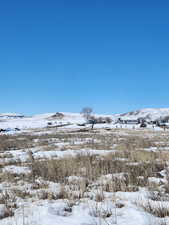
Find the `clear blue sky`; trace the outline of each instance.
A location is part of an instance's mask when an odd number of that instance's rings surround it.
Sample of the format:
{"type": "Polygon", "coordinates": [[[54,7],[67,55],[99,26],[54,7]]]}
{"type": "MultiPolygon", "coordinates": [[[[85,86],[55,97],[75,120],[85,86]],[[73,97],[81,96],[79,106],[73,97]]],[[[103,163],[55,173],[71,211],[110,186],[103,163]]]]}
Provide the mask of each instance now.
{"type": "Polygon", "coordinates": [[[129,111],[134,109],[148,107],[169,107],[169,1],[144,0],[140,1],[120,0],[52,0],[6,0],[0,2],[0,76],[1,80],[0,112],[19,112],[29,114],[45,112],[66,111],[79,112],[83,106],[91,106],[98,113],[112,113],[129,111]]]}

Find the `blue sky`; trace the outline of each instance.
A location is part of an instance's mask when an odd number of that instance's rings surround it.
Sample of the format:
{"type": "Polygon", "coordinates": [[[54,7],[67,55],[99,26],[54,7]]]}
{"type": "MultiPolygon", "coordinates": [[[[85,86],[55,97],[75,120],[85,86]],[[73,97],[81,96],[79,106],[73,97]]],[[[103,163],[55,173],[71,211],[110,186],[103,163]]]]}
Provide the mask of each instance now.
{"type": "Polygon", "coordinates": [[[98,113],[113,113],[129,111],[135,109],[149,107],[169,107],[169,5],[168,1],[155,1],[147,0],[137,1],[123,0],[119,1],[109,0],[70,0],[31,0],[27,1],[19,0],[7,0],[0,2],[0,73],[1,83],[0,112],[19,112],[29,114],[60,111],[66,111],[79,112],[83,106],[91,106],[98,113]]]}

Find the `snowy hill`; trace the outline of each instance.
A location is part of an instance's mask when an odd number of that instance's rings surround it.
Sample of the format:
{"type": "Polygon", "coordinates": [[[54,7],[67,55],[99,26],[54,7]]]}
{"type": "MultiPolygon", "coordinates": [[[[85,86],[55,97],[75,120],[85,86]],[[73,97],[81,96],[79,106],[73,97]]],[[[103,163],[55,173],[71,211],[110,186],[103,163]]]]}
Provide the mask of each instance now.
{"type": "MultiPolygon", "coordinates": [[[[35,128],[42,128],[48,126],[48,123],[52,124],[52,126],[55,126],[61,124],[71,124],[72,127],[76,127],[78,123],[79,124],[84,123],[85,121],[84,117],[79,113],[74,113],[62,112],[60,113],[49,113],[36,115],[28,117],[24,116],[20,114],[16,114],[10,113],[0,114],[0,127],[1,129],[12,128],[10,129],[18,128],[22,129],[35,128]]],[[[130,112],[122,114],[118,114],[106,115],[96,114],[93,116],[98,117],[110,117],[114,123],[118,118],[129,120],[135,120],[139,118],[144,118],[150,120],[154,120],[168,116],[169,116],[169,108],[146,108],[148,109],[143,109],[130,112]]],[[[112,124],[109,126],[113,126],[113,122],[112,124]]]]}
{"type": "Polygon", "coordinates": [[[126,113],[117,115],[121,118],[126,119],[132,119],[134,120],[139,118],[143,118],[151,120],[157,120],[155,119],[166,118],[164,117],[169,116],[169,108],[144,108],[146,109],[142,109],[126,113]]]}
{"type": "Polygon", "coordinates": [[[69,123],[70,124],[84,123],[85,121],[81,114],[77,113],[61,113],[63,114],[63,118],[61,118],[55,117],[56,113],[47,113],[43,114],[35,115],[28,117],[22,117],[21,115],[11,114],[0,114],[0,129],[4,129],[9,128],[13,129],[16,128],[22,129],[35,128],[42,128],[47,126],[49,122],[53,124],[51,125],[65,124],[69,123]]]}

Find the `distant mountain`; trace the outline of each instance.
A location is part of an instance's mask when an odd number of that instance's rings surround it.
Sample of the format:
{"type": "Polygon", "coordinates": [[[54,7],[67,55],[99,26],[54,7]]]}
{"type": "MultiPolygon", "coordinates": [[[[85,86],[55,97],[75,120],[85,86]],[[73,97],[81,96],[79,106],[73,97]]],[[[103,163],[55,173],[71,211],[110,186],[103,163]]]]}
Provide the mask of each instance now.
{"type": "Polygon", "coordinates": [[[132,119],[134,120],[140,118],[144,118],[150,120],[156,120],[161,118],[162,119],[166,117],[169,117],[169,108],[144,108],[146,109],[135,110],[137,111],[132,111],[127,113],[115,115],[118,116],[121,118],[126,119],[132,119]]]}

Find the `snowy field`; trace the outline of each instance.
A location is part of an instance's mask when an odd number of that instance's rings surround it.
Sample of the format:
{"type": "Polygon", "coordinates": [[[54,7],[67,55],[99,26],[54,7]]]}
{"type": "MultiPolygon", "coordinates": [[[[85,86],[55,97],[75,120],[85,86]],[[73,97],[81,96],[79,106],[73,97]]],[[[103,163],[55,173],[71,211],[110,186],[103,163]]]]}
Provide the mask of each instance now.
{"type": "MultiPolygon", "coordinates": [[[[14,130],[16,128],[20,129],[21,131],[22,132],[30,130],[32,133],[32,129],[43,128],[49,127],[48,126],[49,122],[51,127],[62,126],[65,128],[71,128],[75,129],[80,127],[80,124],[82,124],[86,122],[82,114],[78,113],[66,113],[64,112],[62,117],[61,118],[57,117],[55,113],[49,113],[31,116],[25,116],[21,117],[21,115],[13,114],[0,114],[0,129],[9,129],[10,134],[11,133],[15,133],[14,130]]],[[[137,111],[124,114],[104,115],[96,114],[93,115],[97,118],[101,117],[103,119],[107,117],[111,119],[112,121],[111,123],[107,124],[97,124],[96,123],[95,128],[115,128],[138,129],[140,128],[140,124],[136,125],[137,124],[117,124],[116,122],[118,118],[120,118],[126,120],[136,120],[139,118],[144,118],[150,120],[155,120],[169,115],[169,110],[168,108],[166,109],[146,109],[138,111],[137,111]]],[[[153,127],[152,125],[148,125],[147,129],[160,130],[158,127],[153,127]]],[[[86,125],[86,127],[90,127],[90,125],[86,125]]]]}
{"type": "Polygon", "coordinates": [[[44,114],[31,117],[16,118],[1,117],[0,129],[12,128],[10,129],[19,128],[21,131],[13,131],[0,134],[0,225],[114,225],[164,225],[169,224],[169,131],[158,128],[154,129],[150,126],[144,129],[134,125],[100,124],[96,125],[92,131],[91,125],[84,127],[78,125],[85,122],[84,118],[79,114],[73,114],[67,113],[63,118],[58,120],[51,114],[44,114]]]}

